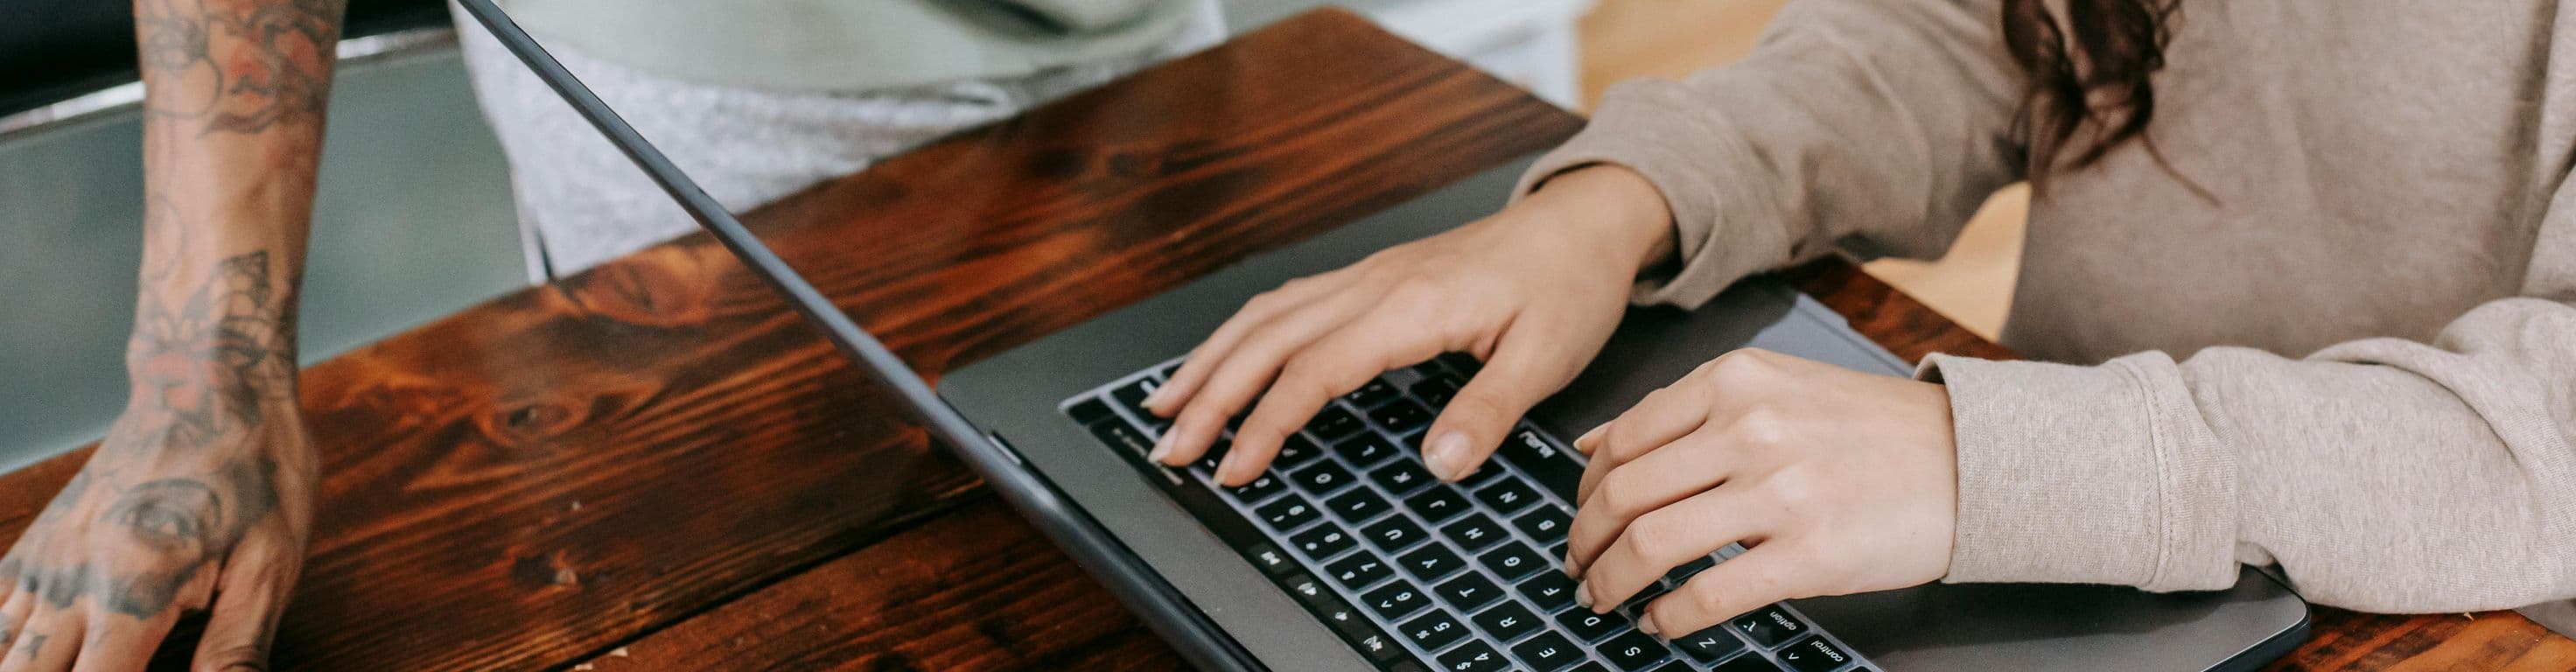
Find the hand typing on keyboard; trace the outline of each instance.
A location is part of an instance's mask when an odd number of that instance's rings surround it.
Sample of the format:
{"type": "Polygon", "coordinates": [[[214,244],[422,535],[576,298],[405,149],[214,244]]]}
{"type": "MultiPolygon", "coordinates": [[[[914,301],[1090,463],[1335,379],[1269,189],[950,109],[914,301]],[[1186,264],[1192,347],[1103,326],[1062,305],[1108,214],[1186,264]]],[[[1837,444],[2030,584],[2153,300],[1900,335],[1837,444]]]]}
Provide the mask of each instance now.
{"type": "Polygon", "coordinates": [[[1645,607],[1638,627],[1664,637],[1693,632],[1779,600],[1900,588],[1936,580],[1947,573],[1955,528],[1956,460],[1947,392],[1936,384],[1865,374],[1785,355],[1745,349],[1720,358],[1645,399],[1617,419],[1575,440],[1577,449],[1591,456],[1577,492],[1581,503],[1568,535],[1567,573],[1579,579],[1577,597],[1601,613],[1621,604],[1672,570],[1736,541],[1752,548],[1707,570],[1645,607]]]}
{"type": "Polygon", "coordinates": [[[1443,480],[1454,481],[1476,470],[1530,407],[1571,380],[1607,340],[1623,313],[1624,300],[1639,269],[1671,254],[1669,215],[1654,187],[1623,167],[1600,166],[1559,174],[1544,189],[1491,217],[1431,238],[1387,249],[1353,266],[1290,282],[1249,302],[1209,337],[1144,405],[1174,423],[1153,448],[1153,460],[1175,466],[1199,459],[1238,415],[1249,408],[1216,472],[1221,483],[1240,486],[1260,476],[1289,436],[1308,423],[1336,396],[1356,392],[1380,373],[1449,352],[1470,352],[1487,364],[1465,384],[1425,435],[1425,467],[1443,480]]]}

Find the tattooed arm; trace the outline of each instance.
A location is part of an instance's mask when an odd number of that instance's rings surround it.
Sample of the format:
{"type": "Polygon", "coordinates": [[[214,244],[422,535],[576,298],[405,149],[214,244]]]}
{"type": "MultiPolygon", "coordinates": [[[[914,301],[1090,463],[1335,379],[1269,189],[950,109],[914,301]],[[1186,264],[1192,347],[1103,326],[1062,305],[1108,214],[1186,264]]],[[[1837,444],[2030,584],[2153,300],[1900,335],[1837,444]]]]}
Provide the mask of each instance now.
{"type": "Polygon", "coordinates": [[[269,641],[301,565],[316,483],[315,462],[296,404],[295,311],[342,0],[135,0],[145,100],[145,245],[133,334],[127,350],[130,402],[90,461],[1,559],[0,671],[140,670],[183,614],[210,613],[193,661],[195,670],[265,670],[269,641]]]}

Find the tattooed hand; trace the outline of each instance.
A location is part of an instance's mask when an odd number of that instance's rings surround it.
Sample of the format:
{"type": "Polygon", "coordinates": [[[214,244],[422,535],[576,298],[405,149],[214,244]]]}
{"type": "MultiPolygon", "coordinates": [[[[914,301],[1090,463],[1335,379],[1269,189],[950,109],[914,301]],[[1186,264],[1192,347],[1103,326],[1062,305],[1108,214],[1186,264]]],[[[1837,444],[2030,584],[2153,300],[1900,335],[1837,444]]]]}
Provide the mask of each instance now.
{"type": "Polygon", "coordinates": [[[265,252],[225,258],[175,304],[147,286],[129,353],[133,400],[88,464],[39,516],[0,563],[8,595],[0,603],[0,670],[140,670],[183,614],[212,612],[195,658],[197,670],[264,670],[272,633],[301,565],[311,514],[316,465],[293,398],[292,282],[274,282],[265,252]]]}

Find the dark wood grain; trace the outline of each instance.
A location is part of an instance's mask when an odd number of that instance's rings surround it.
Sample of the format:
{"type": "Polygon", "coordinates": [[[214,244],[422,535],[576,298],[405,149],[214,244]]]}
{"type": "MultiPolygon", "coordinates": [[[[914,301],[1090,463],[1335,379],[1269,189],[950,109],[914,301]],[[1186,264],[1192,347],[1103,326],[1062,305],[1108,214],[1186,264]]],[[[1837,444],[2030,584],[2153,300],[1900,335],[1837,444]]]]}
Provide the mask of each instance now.
{"type": "MultiPolygon", "coordinates": [[[[510,295],[308,368],[302,400],[324,458],[323,502],[304,579],[276,644],[279,669],[1174,669],[1178,660],[1071,564],[899,419],[890,403],[717,246],[696,236],[631,256],[565,282],[510,295]]],[[[1343,12],[1303,15],[1203,53],[818,186],[745,217],[781,254],[927,376],[1081,321],[1261,250],[1299,239],[1567,137],[1581,120],[1462,65],[1410,46],[1343,12]]],[[[2290,667],[2568,667],[2576,642],[2543,634],[2517,615],[2362,617],[2329,610],[2290,667]]],[[[1826,260],[1789,276],[1899,354],[2009,356],[1847,264],[1826,260]]],[[[0,531],[13,536],[86,458],[86,450],[0,477],[0,531]]]]}

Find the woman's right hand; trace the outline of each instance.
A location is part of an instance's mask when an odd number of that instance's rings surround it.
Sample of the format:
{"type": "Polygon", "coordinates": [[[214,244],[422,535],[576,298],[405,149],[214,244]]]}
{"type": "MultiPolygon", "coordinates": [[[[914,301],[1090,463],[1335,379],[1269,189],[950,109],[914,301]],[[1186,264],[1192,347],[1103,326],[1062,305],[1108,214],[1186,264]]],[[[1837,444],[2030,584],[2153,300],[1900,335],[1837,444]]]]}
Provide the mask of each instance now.
{"type": "Polygon", "coordinates": [[[1468,352],[1486,364],[1453,398],[1425,435],[1423,460],[1436,477],[1453,481],[1475,471],[1527,409],[1571,380],[1601,348],[1623,314],[1626,298],[1640,269],[1667,256],[1672,248],[1670,215],[1658,190],[1626,167],[1595,165],[1556,175],[1541,189],[1492,216],[1430,238],[1383,250],[1352,266],[1289,282],[1250,301],[1211,335],[1145,404],[1157,414],[1176,419],[1154,448],[1155,461],[1178,466],[1200,458],[1236,414],[1252,405],[1215,474],[1220,482],[1236,486],[1256,479],[1287,439],[1336,396],[1353,391],[1386,370],[1418,363],[1444,352],[1468,352]]]}

